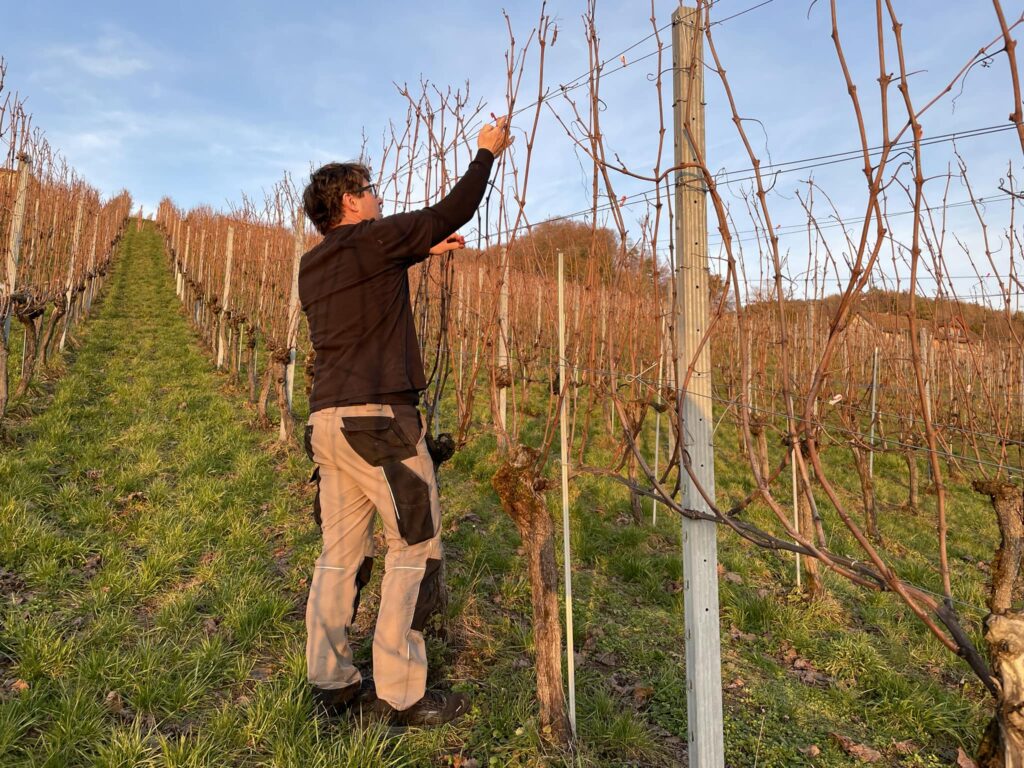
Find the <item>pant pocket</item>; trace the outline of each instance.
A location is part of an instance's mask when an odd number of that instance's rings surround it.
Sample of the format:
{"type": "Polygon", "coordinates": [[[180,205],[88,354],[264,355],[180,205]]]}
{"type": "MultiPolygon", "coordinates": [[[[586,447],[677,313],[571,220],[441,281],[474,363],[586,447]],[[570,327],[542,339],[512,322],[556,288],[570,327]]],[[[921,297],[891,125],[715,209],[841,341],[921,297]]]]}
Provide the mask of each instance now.
{"type": "Polygon", "coordinates": [[[389,416],[348,416],[343,418],[341,431],[351,448],[362,460],[375,467],[382,467],[386,462],[399,461],[415,456],[417,452],[417,442],[409,439],[396,423],[395,419],[389,416]]]}
{"type": "Polygon", "coordinates": [[[410,546],[433,538],[436,534],[432,514],[430,485],[402,462],[418,456],[418,446],[422,436],[423,423],[417,409],[411,406],[394,406],[395,416],[343,416],[342,433],[352,450],[370,466],[381,468],[395,509],[397,527],[401,538],[410,546]]]}
{"type": "Polygon", "coordinates": [[[393,461],[383,464],[384,474],[395,505],[398,529],[403,540],[410,545],[417,544],[435,537],[435,532],[432,516],[430,486],[412,470],[400,462],[393,461]]]}

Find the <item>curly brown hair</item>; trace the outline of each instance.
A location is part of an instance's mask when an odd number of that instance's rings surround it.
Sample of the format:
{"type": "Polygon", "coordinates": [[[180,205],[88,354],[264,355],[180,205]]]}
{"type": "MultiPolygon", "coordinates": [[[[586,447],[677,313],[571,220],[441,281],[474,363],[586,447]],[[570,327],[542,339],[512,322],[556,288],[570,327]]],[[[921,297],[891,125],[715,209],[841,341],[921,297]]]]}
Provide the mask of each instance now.
{"type": "Polygon", "coordinates": [[[368,183],[371,177],[369,168],[365,164],[353,162],[349,163],[329,163],[319,168],[310,175],[310,180],[303,193],[303,206],[307,216],[319,232],[325,235],[342,217],[342,201],[344,194],[355,194],[368,183]]]}

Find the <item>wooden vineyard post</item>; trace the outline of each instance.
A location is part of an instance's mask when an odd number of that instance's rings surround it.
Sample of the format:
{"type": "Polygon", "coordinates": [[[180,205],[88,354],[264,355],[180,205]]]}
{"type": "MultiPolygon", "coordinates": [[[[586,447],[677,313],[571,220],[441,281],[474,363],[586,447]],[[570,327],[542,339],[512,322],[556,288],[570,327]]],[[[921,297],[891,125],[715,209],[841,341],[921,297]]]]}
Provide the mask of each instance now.
{"type": "MultiPolygon", "coordinates": [[[[924,388],[925,396],[923,405],[926,419],[926,423],[931,423],[932,417],[931,378],[930,353],[931,341],[928,329],[923,326],[918,329],[919,357],[924,373],[924,388]]],[[[930,461],[926,461],[929,480],[934,482],[932,465],[930,461]]]]}
{"type": "Polygon", "coordinates": [[[878,419],[877,406],[878,368],[879,349],[876,345],[873,352],[872,373],[871,400],[871,420],[869,432],[869,477],[873,478],[873,470],[875,447],[875,435],[876,423],[878,419]]]}
{"type": "MultiPolygon", "coordinates": [[[[3,285],[0,289],[0,294],[13,294],[16,289],[16,281],[27,203],[28,184],[32,162],[31,158],[26,153],[18,156],[18,176],[16,197],[11,229],[9,235],[6,262],[5,280],[3,285]]],[[[11,316],[12,312],[7,312],[3,320],[3,337],[2,342],[5,348],[8,342],[10,331],[11,316]]]]}
{"type": "Polygon", "coordinates": [[[501,267],[502,273],[499,295],[498,338],[497,363],[499,380],[498,385],[499,419],[499,431],[498,440],[505,448],[509,447],[507,432],[507,412],[508,408],[507,393],[507,381],[510,375],[508,346],[509,340],[509,265],[510,255],[507,245],[503,250],[503,254],[501,267]]]}
{"type": "MultiPolygon", "coordinates": [[[[263,256],[261,264],[261,274],[259,287],[256,317],[261,319],[263,310],[267,270],[267,266],[269,262],[269,251],[270,243],[268,239],[264,244],[263,256]]],[[[255,393],[258,379],[257,371],[258,363],[258,346],[253,342],[250,364],[250,390],[255,393]]],[[[257,326],[254,322],[254,334],[257,326]]]]}
{"type": "Polygon", "coordinates": [[[216,365],[219,370],[223,367],[225,352],[224,328],[229,310],[231,274],[233,257],[233,238],[234,230],[232,226],[228,226],[226,242],[226,260],[223,293],[223,302],[217,317],[217,358],[216,365]]]}
{"type": "MultiPolygon", "coordinates": [[[[16,227],[12,225],[11,232],[12,236],[16,230],[19,236],[16,250],[13,239],[9,245],[8,258],[15,263],[14,273],[16,280],[18,260],[10,258],[15,254],[15,250],[20,251],[25,213],[23,213],[21,223],[16,227]]],[[[24,323],[21,366],[22,378],[25,378],[26,364],[29,353],[29,325],[24,323]]],[[[33,219],[34,225],[38,225],[40,205],[40,200],[37,196],[34,205],[33,219]]],[[[30,267],[32,263],[35,249],[34,244],[27,253],[27,262],[30,267]]],[[[5,332],[9,333],[10,317],[4,324],[5,332]]],[[[28,165],[31,169],[31,160],[27,155],[23,155],[28,165]]],[[[25,198],[27,204],[27,190],[28,172],[26,172],[26,191],[25,198]]],[[[20,188],[20,175],[19,177],[19,190],[20,188]]]]}
{"type": "Polygon", "coordinates": [[[285,419],[291,417],[293,402],[294,378],[298,329],[300,316],[299,301],[299,270],[301,258],[304,252],[305,240],[304,222],[301,211],[296,211],[295,221],[293,266],[289,307],[287,334],[288,355],[285,374],[287,413],[281,412],[280,438],[283,442],[287,438],[285,419]]]}
{"type": "Polygon", "coordinates": [[[559,409],[560,433],[561,494],[563,518],[563,559],[565,590],[566,644],[568,679],[568,697],[570,729],[574,738],[576,734],[574,632],[572,598],[571,535],[569,508],[569,470],[567,394],[570,390],[566,354],[565,304],[564,297],[564,257],[561,249],[558,253],[558,312],[560,405],[559,409]]]}
{"type": "Polygon", "coordinates": [[[200,230],[199,255],[199,261],[197,273],[197,287],[195,293],[195,301],[193,307],[194,323],[201,332],[201,316],[203,301],[203,295],[205,292],[204,271],[206,229],[200,230]]]}
{"type": "Polygon", "coordinates": [[[88,281],[84,298],[84,313],[87,317],[91,311],[91,309],[97,277],[95,273],[96,250],[99,231],[98,221],[93,231],[87,275],[88,281]]]}
{"type": "Polygon", "coordinates": [[[185,229],[184,246],[184,260],[182,270],[182,278],[181,299],[185,304],[189,295],[189,289],[187,281],[189,270],[190,239],[190,234],[191,230],[190,225],[186,225],[185,229]]]}
{"type": "Polygon", "coordinates": [[[83,192],[79,197],[75,220],[69,265],[65,288],[65,307],[64,322],[58,351],[63,352],[65,348],[68,326],[71,321],[71,305],[73,293],[73,280],[83,216],[85,197],[83,192]]]}
{"type": "MultiPolygon", "coordinates": [[[[793,526],[795,531],[802,534],[800,523],[800,488],[797,469],[797,453],[799,446],[795,441],[790,447],[791,482],[792,488],[793,526]]],[[[802,589],[801,560],[801,556],[798,551],[795,555],[795,577],[796,587],[798,591],[802,589]]]]}
{"type": "Polygon", "coordinates": [[[473,333],[474,343],[473,364],[470,371],[476,371],[479,360],[480,346],[481,341],[482,305],[483,285],[484,281],[483,266],[478,266],[477,271],[477,293],[474,334],[473,333]]]}
{"type": "Polygon", "coordinates": [[[187,245],[182,246],[182,227],[183,221],[179,218],[175,223],[174,227],[176,284],[176,292],[179,299],[182,299],[184,294],[184,280],[185,276],[184,255],[183,247],[187,249],[187,245]]]}
{"type": "Polygon", "coordinates": [[[76,304],[77,315],[76,320],[88,316],[91,303],[90,299],[91,287],[94,281],[94,273],[96,258],[96,250],[99,231],[99,213],[97,213],[97,219],[94,224],[90,241],[89,254],[84,279],[76,304]]]}
{"type": "Polygon", "coordinates": [[[182,250],[180,256],[175,255],[180,261],[178,268],[177,290],[180,298],[184,300],[187,293],[187,267],[188,235],[190,227],[179,221],[178,228],[179,232],[178,239],[179,246],[182,250]]]}
{"type": "MultiPolygon", "coordinates": [[[[665,317],[662,315],[658,338],[657,353],[658,357],[657,388],[656,398],[663,398],[666,346],[665,342],[666,324],[665,317]]],[[[656,477],[658,476],[660,453],[661,411],[655,411],[655,427],[653,469],[656,477]]],[[[657,525],[657,499],[652,499],[652,525],[657,525]]]]}
{"type": "MultiPolygon", "coordinates": [[[[4,416],[9,398],[8,377],[8,365],[11,318],[14,313],[14,295],[17,285],[17,271],[25,216],[28,180],[31,161],[27,155],[21,154],[19,158],[18,179],[15,203],[8,243],[3,280],[0,284],[0,359],[0,419],[4,416]]],[[[24,354],[25,344],[23,347],[22,370],[24,370],[24,354]]]]}
{"type": "MultiPolygon", "coordinates": [[[[704,343],[708,325],[709,282],[707,258],[706,188],[699,168],[694,166],[675,172],[676,251],[678,255],[676,300],[678,356],[676,363],[677,407],[680,413],[680,470],[683,508],[708,514],[711,508],[696,484],[714,501],[715,485],[712,419],[710,343],[704,343]]],[[[692,768],[722,768],[724,762],[716,523],[682,517],[689,763],[692,768]]],[[[694,164],[704,159],[703,61],[702,22],[697,9],[682,6],[673,11],[673,37],[675,165],[694,164]]]]}
{"type": "Polygon", "coordinates": [[[465,327],[466,317],[465,304],[466,300],[465,283],[465,272],[460,268],[457,274],[457,310],[459,345],[459,350],[457,372],[457,390],[461,392],[463,384],[465,341],[465,327]]]}
{"type": "Polygon", "coordinates": [[[269,251],[270,243],[268,239],[264,245],[263,256],[261,266],[261,274],[258,301],[257,317],[262,317],[264,302],[264,290],[266,283],[267,266],[269,262],[269,251]]]}

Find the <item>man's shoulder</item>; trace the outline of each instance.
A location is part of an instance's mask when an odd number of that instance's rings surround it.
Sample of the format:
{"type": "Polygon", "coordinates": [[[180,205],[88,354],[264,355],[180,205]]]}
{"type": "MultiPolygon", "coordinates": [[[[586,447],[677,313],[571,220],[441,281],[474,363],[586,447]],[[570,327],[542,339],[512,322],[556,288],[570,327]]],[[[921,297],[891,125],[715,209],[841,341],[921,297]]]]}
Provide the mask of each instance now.
{"type": "Polygon", "coordinates": [[[397,265],[384,257],[387,250],[385,244],[386,234],[370,225],[381,223],[377,222],[361,222],[336,228],[328,233],[323,240],[300,257],[299,270],[300,294],[304,286],[309,288],[311,293],[320,293],[319,284],[328,283],[332,286],[365,279],[375,274],[394,269],[397,265]]]}
{"type": "Polygon", "coordinates": [[[393,214],[384,218],[342,225],[329,231],[322,241],[304,254],[300,261],[300,280],[317,281],[321,275],[343,273],[355,277],[399,268],[405,269],[425,257],[429,248],[429,227],[423,216],[423,210],[393,214]]]}
{"type": "Polygon", "coordinates": [[[329,231],[322,240],[305,253],[300,260],[300,270],[305,267],[310,267],[322,262],[328,257],[341,250],[353,247],[353,233],[349,232],[355,225],[344,225],[329,231]]]}
{"type": "Polygon", "coordinates": [[[319,255],[346,249],[355,249],[366,246],[368,242],[379,241],[382,231],[392,228],[394,223],[387,221],[396,217],[390,216],[380,220],[368,221],[362,221],[357,223],[340,225],[329,231],[319,243],[307,252],[303,258],[310,256],[315,259],[319,255]]]}

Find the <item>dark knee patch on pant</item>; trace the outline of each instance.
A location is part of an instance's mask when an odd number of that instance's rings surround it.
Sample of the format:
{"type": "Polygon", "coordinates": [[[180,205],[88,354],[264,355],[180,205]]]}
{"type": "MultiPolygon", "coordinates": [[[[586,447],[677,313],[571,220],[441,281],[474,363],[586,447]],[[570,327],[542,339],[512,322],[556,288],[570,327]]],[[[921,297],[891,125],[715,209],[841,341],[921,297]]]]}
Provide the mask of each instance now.
{"type": "Polygon", "coordinates": [[[374,557],[365,557],[357,572],[355,581],[356,591],[354,599],[352,615],[351,621],[354,622],[357,610],[360,604],[360,598],[362,589],[368,584],[372,573],[373,561],[374,557]]]}
{"type": "Polygon", "coordinates": [[[313,504],[312,517],[318,528],[322,531],[322,519],[320,497],[320,474],[319,467],[314,469],[309,481],[316,484],[316,491],[313,504]]]}
{"type": "Polygon", "coordinates": [[[379,467],[390,461],[401,461],[417,455],[417,442],[411,440],[396,424],[395,419],[388,416],[345,416],[343,420],[342,433],[353,450],[365,461],[372,466],[379,467]]]}
{"type": "Polygon", "coordinates": [[[422,632],[428,619],[435,610],[440,599],[440,570],[442,562],[440,559],[427,559],[423,578],[420,584],[411,629],[422,632]]]}
{"type": "Polygon", "coordinates": [[[396,507],[397,524],[403,540],[410,545],[420,543],[434,537],[435,533],[431,511],[430,486],[412,470],[400,462],[393,461],[383,464],[384,473],[396,507]]]}

